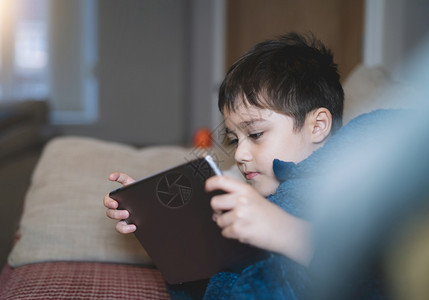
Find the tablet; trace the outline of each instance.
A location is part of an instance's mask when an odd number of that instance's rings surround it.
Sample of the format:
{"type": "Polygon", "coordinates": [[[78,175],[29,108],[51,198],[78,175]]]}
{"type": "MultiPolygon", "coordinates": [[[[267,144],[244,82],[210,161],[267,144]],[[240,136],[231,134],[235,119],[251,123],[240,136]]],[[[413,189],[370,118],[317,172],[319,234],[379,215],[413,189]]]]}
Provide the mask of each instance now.
{"type": "Polygon", "coordinates": [[[221,230],[212,219],[213,212],[210,205],[210,198],[222,191],[207,193],[204,188],[206,179],[212,176],[221,174],[212,157],[206,156],[163,171],[112,191],[109,196],[119,202],[119,209],[127,209],[130,213],[130,217],[125,221],[136,225],[135,235],[150,256],[154,264],[168,283],[175,284],[205,279],[209,278],[218,272],[227,271],[238,272],[249,264],[266,256],[266,251],[241,243],[237,240],[224,238],[221,234],[221,230]]]}

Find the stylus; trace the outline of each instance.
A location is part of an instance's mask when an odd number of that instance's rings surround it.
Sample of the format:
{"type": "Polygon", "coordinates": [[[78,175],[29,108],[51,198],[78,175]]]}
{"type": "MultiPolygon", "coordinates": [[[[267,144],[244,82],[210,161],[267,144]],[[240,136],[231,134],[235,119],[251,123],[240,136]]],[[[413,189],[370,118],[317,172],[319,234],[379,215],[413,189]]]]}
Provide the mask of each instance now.
{"type": "Polygon", "coordinates": [[[207,155],[206,154],[205,159],[207,162],[211,167],[216,175],[222,175],[222,172],[216,163],[211,155],[207,155]]]}

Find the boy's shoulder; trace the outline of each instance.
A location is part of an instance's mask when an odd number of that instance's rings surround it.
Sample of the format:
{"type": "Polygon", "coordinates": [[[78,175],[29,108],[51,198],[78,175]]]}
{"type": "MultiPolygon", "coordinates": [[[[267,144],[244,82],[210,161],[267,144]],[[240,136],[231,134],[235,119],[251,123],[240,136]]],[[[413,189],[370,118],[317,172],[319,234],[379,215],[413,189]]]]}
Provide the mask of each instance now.
{"type": "Polygon", "coordinates": [[[309,158],[313,162],[317,161],[319,156],[324,159],[324,156],[332,155],[332,153],[347,151],[361,147],[365,144],[370,143],[377,142],[381,137],[388,133],[389,126],[401,120],[405,120],[410,115],[410,111],[399,109],[380,109],[359,115],[353,119],[340,129],[331,137],[329,139],[324,146],[314,152],[309,158]]]}
{"type": "Polygon", "coordinates": [[[360,115],[355,118],[336,132],[324,145],[315,151],[308,157],[299,163],[283,162],[279,160],[274,160],[273,165],[274,172],[278,179],[282,182],[293,179],[302,178],[307,178],[313,175],[319,175],[328,172],[330,168],[326,166],[334,162],[341,153],[354,151],[366,144],[373,144],[378,142],[387,132],[392,125],[402,119],[404,120],[410,115],[409,111],[397,109],[385,109],[374,111],[360,115]]]}
{"type": "Polygon", "coordinates": [[[386,124],[398,118],[408,116],[410,112],[408,110],[400,109],[380,109],[359,115],[350,121],[344,126],[336,132],[341,135],[346,134],[352,131],[361,132],[367,129],[371,129],[372,127],[376,127],[381,125],[386,124]]]}
{"type": "Polygon", "coordinates": [[[332,175],[333,167],[343,163],[346,166],[354,161],[362,159],[361,154],[368,145],[372,147],[376,146],[382,139],[386,132],[399,119],[408,115],[405,110],[378,110],[372,112],[360,115],[339,130],[327,141],[325,145],[314,152],[306,159],[297,164],[290,162],[285,162],[278,160],[274,160],[273,165],[273,171],[281,183],[280,184],[275,194],[270,196],[269,200],[280,206],[285,210],[300,217],[304,217],[305,212],[311,201],[308,193],[312,193],[317,186],[321,182],[320,178],[325,178],[332,175]]]}

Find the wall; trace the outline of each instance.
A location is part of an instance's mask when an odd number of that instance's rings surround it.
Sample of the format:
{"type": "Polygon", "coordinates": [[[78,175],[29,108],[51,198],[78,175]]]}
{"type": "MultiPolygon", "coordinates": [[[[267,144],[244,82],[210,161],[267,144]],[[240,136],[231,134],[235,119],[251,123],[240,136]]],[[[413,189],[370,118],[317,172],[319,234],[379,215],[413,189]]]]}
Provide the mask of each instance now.
{"type": "Polygon", "coordinates": [[[79,5],[77,1],[52,1],[50,9],[55,12],[51,17],[50,23],[55,25],[50,28],[51,58],[52,64],[56,67],[51,70],[51,82],[52,98],[51,105],[54,110],[78,110],[83,106],[82,101],[82,96],[80,92],[80,78],[73,76],[79,74],[79,64],[77,63],[82,55],[80,51],[81,47],[80,38],[78,34],[63,34],[71,31],[77,32],[81,31],[79,19],[77,17],[79,9],[79,5]],[[62,101],[54,101],[60,99],[62,101]]]}
{"type": "MultiPolygon", "coordinates": [[[[371,48],[370,55],[379,54],[372,63],[382,65],[397,78],[401,60],[429,30],[429,2],[424,0],[328,0],[324,1],[312,0],[293,1],[289,0],[206,0],[161,0],[157,1],[139,0],[118,1],[112,0],[99,0],[97,5],[98,21],[98,66],[95,70],[99,83],[98,119],[94,124],[58,126],[59,133],[85,135],[139,145],[189,143],[196,129],[205,126],[215,128],[221,120],[216,107],[217,87],[226,69],[233,61],[257,42],[293,30],[303,32],[312,31],[332,49],[343,79],[362,59],[362,48],[371,48]],[[365,4],[374,15],[376,22],[363,31],[364,8],[365,4]],[[372,46],[376,41],[380,46],[374,50],[372,46]],[[372,42],[368,42],[368,35],[373,37],[372,42]],[[367,3],[376,3],[377,9],[367,3]],[[226,10],[226,21],[222,18],[226,10]]],[[[52,7],[54,12],[52,21],[59,23],[52,29],[52,43],[62,46],[53,55],[61,72],[53,73],[53,108],[78,109],[82,106],[82,95],[77,92],[76,86],[80,80],[67,73],[87,72],[87,70],[77,70],[73,61],[80,59],[82,45],[69,34],[74,25],[78,26],[80,21],[69,16],[76,8],[76,1],[54,0],[52,7]]],[[[368,57],[368,50],[363,54],[365,61],[368,57]]]]}
{"type": "Polygon", "coordinates": [[[365,36],[364,59],[365,66],[378,66],[384,69],[393,80],[402,81],[407,81],[408,75],[404,69],[408,56],[412,55],[421,42],[427,40],[429,33],[429,1],[425,0],[366,0],[365,36]]]}
{"type": "Polygon", "coordinates": [[[156,1],[134,0],[123,1],[99,0],[98,5],[98,66],[96,72],[99,82],[98,120],[94,124],[65,126],[57,127],[62,134],[84,135],[138,145],[159,144],[178,144],[189,143],[195,130],[201,127],[215,127],[222,121],[217,110],[217,88],[227,67],[240,55],[257,42],[291,30],[312,31],[332,48],[343,76],[347,75],[353,67],[361,61],[363,0],[331,0],[327,1],[305,0],[300,1],[282,0],[236,0],[232,1],[222,0],[160,0],[156,1]]]}
{"type": "Polygon", "coordinates": [[[96,124],[86,125],[61,126],[57,129],[63,134],[72,134],[92,136],[104,139],[140,145],[169,143],[174,144],[183,142],[187,131],[188,107],[189,55],[188,51],[189,43],[189,4],[187,0],[170,1],[166,0],[151,1],[133,0],[123,1],[103,0],[98,2],[98,65],[97,72],[99,83],[99,116],[96,124]]]}
{"type": "Polygon", "coordinates": [[[217,103],[218,87],[224,76],[225,71],[224,66],[225,59],[224,55],[225,37],[225,0],[192,0],[191,5],[190,44],[190,75],[189,88],[190,112],[188,142],[190,142],[193,134],[199,129],[203,127],[210,128],[214,128],[221,123],[221,115],[217,107],[217,103]]]}
{"type": "Polygon", "coordinates": [[[312,32],[334,51],[334,59],[339,65],[339,71],[343,78],[361,61],[364,0],[302,0],[298,1],[290,0],[268,0],[264,1],[254,0],[236,0],[227,2],[227,67],[235,60],[257,42],[275,37],[290,31],[304,32],[312,32]]]}

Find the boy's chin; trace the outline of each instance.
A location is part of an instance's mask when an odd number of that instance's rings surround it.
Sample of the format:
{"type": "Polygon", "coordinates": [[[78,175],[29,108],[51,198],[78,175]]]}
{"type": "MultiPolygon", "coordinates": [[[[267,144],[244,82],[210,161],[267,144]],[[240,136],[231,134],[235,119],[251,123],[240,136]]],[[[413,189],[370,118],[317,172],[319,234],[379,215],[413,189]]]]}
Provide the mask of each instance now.
{"type": "Polygon", "coordinates": [[[274,185],[259,183],[261,182],[248,181],[253,188],[261,195],[264,197],[267,197],[272,194],[276,194],[275,193],[277,189],[278,185],[274,185]]]}

